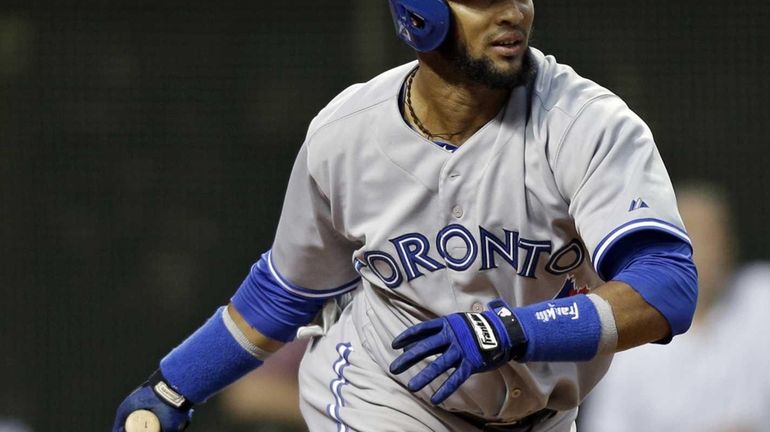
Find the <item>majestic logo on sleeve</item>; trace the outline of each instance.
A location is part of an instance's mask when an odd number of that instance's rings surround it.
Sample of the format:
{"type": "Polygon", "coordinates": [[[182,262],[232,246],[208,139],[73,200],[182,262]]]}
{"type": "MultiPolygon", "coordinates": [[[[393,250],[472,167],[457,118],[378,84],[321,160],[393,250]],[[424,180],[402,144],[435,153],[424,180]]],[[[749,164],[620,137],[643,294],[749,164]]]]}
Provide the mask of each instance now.
{"type": "Polygon", "coordinates": [[[371,250],[364,253],[363,257],[355,260],[356,270],[360,272],[365,268],[369,269],[388,287],[393,289],[399,287],[404,280],[409,281],[422,277],[425,273],[445,269],[456,271],[465,271],[475,266],[480,271],[494,269],[500,266],[508,266],[516,270],[519,276],[527,278],[535,278],[538,269],[554,275],[563,275],[579,267],[585,260],[586,252],[581,242],[576,238],[554,252],[552,241],[525,238],[515,231],[503,229],[501,235],[479,226],[477,235],[458,223],[444,227],[437,233],[432,244],[428,237],[420,233],[409,233],[389,239],[395,250],[395,254],[382,250],[371,250]]]}
{"type": "Polygon", "coordinates": [[[649,208],[648,204],[641,198],[637,198],[631,202],[630,206],[628,211],[630,212],[644,208],[649,208]]]}

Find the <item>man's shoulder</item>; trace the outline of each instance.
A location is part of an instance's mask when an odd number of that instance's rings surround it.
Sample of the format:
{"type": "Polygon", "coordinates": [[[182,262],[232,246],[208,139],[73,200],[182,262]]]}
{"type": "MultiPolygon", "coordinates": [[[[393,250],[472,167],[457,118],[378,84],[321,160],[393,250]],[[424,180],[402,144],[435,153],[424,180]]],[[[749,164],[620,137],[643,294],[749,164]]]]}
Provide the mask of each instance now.
{"type": "Polygon", "coordinates": [[[554,57],[543,53],[533,48],[531,51],[536,69],[536,74],[531,86],[531,109],[529,118],[530,125],[535,131],[536,136],[547,137],[545,144],[552,164],[566,148],[588,151],[598,143],[597,138],[603,136],[609,130],[622,128],[629,130],[648,132],[648,128],[645,122],[629,108],[625,102],[611,91],[589,79],[582,77],[569,66],[558,63],[554,57]]]}
{"type": "Polygon", "coordinates": [[[348,87],[332,99],[318,114],[312,121],[308,131],[308,139],[321,130],[343,123],[342,127],[350,128],[350,121],[355,121],[358,115],[380,107],[393,98],[397,97],[402,80],[411,69],[415,67],[416,62],[411,62],[386,71],[378,75],[367,82],[354,84],[348,87]]]}
{"type": "Polygon", "coordinates": [[[416,61],[386,71],[365,83],[354,84],[340,93],[320,111],[310,124],[305,141],[307,149],[308,170],[319,179],[325,175],[321,172],[328,172],[331,166],[354,155],[361,157],[362,143],[372,135],[374,130],[387,128],[388,117],[385,113],[388,108],[397,109],[387,102],[395,103],[402,81],[412,68],[416,67],[416,61]]]}
{"type": "Polygon", "coordinates": [[[572,118],[578,116],[585,107],[598,101],[606,101],[616,104],[619,100],[614,93],[591,80],[581,76],[570,66],[558,63],[554,56],[544,54],[535,48],[531,48],[531,54],[537,71],[532,88],[532,102],[534,111],[542,111],[543,114],[556,113],[572,118]]]}

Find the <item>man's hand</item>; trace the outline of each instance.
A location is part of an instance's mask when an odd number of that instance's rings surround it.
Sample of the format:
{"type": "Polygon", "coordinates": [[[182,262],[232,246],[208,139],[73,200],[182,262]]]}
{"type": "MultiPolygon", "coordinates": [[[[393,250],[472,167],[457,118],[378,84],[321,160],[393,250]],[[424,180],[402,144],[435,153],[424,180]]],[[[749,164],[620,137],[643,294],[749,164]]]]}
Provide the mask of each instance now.
{"type": "Polygon", "coordinates": [[[519,322],[509,306],[500,299],[488,303],[489,310],[482,313],[456,313],[421,323],[409,328],[394,339],[391,346],[395,349],[404,349],[404,353],[390,364],[390,372],[398,375],[431,355],[440,355],[408,382],[409,391],[418,391],[451,368],[456,369],[434,394],[431,398],[431,403],[440,404],[454,392],[473,374],[495,369],[512,360],[519,359],[526,349],[527,339],[519,322]]]}
{"type": "Polygon", "coordinates": [[[133,392],[121,403],[117,410],[115,421],[112,432],[125,432],[125,422],[127,417],[136,410],[149,410],[159,418],[162,432],[173,431],[183,431],[191,421],[193,410],[191,404],[184,400],[183,396],[176,394],[163,380],[155,380],[151,379],[133,392]],[[164,394],[160,395],[153,387],[157,388],[164,394]]]}

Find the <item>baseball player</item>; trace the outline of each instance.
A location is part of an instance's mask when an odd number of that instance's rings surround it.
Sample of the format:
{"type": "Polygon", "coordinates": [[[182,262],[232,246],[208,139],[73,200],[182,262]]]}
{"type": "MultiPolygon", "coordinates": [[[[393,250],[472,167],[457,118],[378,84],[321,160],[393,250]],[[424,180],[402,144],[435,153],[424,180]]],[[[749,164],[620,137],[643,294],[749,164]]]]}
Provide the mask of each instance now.
{"type": "Polygon", "coordinates": [[[292,172],[274,244],[255,264],[231,301],[163,359],[158,370],[119,405],[113,430],[122,431],[126,415],[143,408],[157,414],[164,430],[182,430],[190,420],[193,407],[252,369],[283,344],[299,335],[313,337],[300,368],[301,409],[311,431],[572,431],[579,403],[607,370],[614,352],[651,342],[666,343],[689,328],[698,289],[690,243],[679,216],[670,180],[647,126],[617,96],[528,45],[535,11],[532,0],[389,0],[398,36],[417,51],[417,59],[341,92],[312,120],[292,172]]]}

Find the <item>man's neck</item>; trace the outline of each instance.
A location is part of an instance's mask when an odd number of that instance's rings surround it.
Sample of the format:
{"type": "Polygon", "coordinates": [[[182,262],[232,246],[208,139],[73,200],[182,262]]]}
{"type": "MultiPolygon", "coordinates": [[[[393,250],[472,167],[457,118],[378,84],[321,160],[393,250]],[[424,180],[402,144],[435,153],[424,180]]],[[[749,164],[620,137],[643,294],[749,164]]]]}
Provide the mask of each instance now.
{"type": "Polygon", "coordinates": [[[426,130],[431,134],[429,138],[446,142],[459,146],[469,139],[474,133],[497,115],[510,94],[510,89],[493,89],[481,84],[469,82],[458,74],[439,72],[427,62],[421,62],[419,68],[411,82],[410,95],[411,106],[422,127],[419,126],[409,110],[405,110],[407,120],[418,127],[414,128],[426,136],[426,130]]]}

